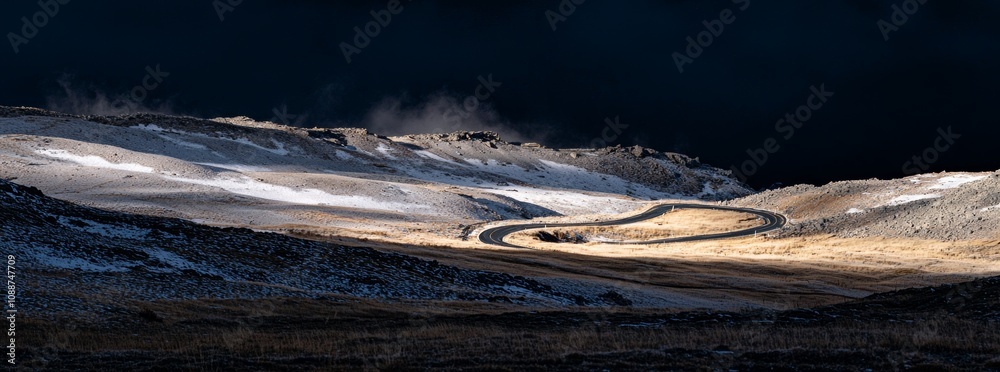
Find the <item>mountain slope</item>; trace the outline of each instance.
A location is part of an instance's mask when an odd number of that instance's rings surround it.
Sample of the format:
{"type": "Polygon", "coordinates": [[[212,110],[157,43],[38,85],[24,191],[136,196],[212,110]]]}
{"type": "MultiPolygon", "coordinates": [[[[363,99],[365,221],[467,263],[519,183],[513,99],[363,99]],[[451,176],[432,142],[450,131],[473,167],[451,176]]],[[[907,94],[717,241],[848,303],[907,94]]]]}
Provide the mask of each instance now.
{"type": "Polygon", "coordinates": [[[780,212],[789,217],[789,224],[783,234],[787,236],[800,236],[814,234],[834,234],[841,237],[858,238],[885,237],[914,239],[918,238],[948,241],[973,240],[1000,241],[1000,176],[1000,172],[984,173],[951,172],[949,173],[925,174],[890,180],[857,180],[836,182],[821,186],[801,185],[767,191],[729,202],[732,205],[748,206],[780,212]]]}
{"type": "Polygon", "coordinates": [[[115,296],[125,296],[130,300],[213,298],[257,298],[269,296],[298,296],[313,297],[336,294],[378,299],[401,300],[458,300],[530,304],[548,306],[615,304],[605,293],[611,289],[579,283],[562,287],[575,288],[573,292],[557,289],[533,279],[500,273],[462,269],[398,254],[297,239],[278,234],[257,232],[246,229],[208,227],[181,220],[123,214],[84,207],[46,197],[36,189],[0,180],[0,248],[6,254],[15,256],[23,276],[30,279],[30,285],[21,286],[23,303],[30,309],[44,313],[100,310],[100,303],[116,304],[115,296]]]}
{"type": "Polygon", "coordinates": [[[427,230],[439,235],[456,236],[465,225],[487,221],[553,216],[607,215],[628,212],[642,207],[652,199],[697,199],[714,200],[748,195],[751,191],[729,177],[728,172],[701,164],[686,156],[639,148],[556,150],[504,142],[496,134],[483,132],[385,138],[360,129],[302,129],[242,118],[208,119],[145,114],[83,117],[69,116],[34,109],[0,107],[0,177],[35,186],[49,195],[91,206],[126,212],[176,217],[219,225],[268,227],[304,225],[363,231],[375,234],[397,236],[410,235],[413,223],[430,224],[427,230]]]}

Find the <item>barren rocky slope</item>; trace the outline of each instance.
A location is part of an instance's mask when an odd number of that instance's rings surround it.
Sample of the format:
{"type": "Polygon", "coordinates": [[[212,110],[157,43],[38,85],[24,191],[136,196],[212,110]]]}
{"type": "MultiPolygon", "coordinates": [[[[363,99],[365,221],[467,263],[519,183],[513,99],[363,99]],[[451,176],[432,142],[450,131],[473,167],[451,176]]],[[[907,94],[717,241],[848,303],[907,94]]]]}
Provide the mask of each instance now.
{"type": "Polygon", "coordinates": [[[305,225],[400,237],[409,235],[417,223],[438,236],[457,237],[469,224],[507,219],[625,213],[642,207],[650,200],[669,198],[716,200],[748,195],[751,191],[729,177],[728,172],[702,164],[686,156],[640,148],[554,150],[527,144],[506,143],[492,132],[466,132],[386,138],[361,129],[304,129],[241,118],[206,119],[146,114],[77,117],[29,108],[0,107],[0,177],[36,187],[51,196],[91,206],[124,212],[180,218],[221,226],[247,226],[274,230],[305,225]]]}
{"type": "Polygon", "coordinates": [[[925,174],[891,180],[861,180],[836,182],[821,186],[800,185],[767,191],[729,202],[729,204],[761,208],[784,213],[789,219],[789,226],[781,233],[787,236],[817,234],[834,234],[844,237],[873,237],[918,238],[952,241],[961,240],[1000,240],[1000,172],[986,173],[954,173],[925,174]]]}
{"type": "Polygon", "coordinates": [[[277,234],[256,232],[246,229],[208,227],[182,220],[130,215],[84,207],[46,197],[39,190],[0,180],[0,252],[16,257],[20,277],[28,280],[19,286],[21,308],[34,316],[60,314],[96,316],[129,300],[216,298],[256,298],[272,296],[299,296],[313,298],[329,295],[342,295],[391,300],[455,300],[531,304],[543,306],[612,305],[621,301],[621,296],[609,288],[566,282],[558,289],[533,279],[492,272],[467,270],[393,253],[301,240],[277,234]]]}

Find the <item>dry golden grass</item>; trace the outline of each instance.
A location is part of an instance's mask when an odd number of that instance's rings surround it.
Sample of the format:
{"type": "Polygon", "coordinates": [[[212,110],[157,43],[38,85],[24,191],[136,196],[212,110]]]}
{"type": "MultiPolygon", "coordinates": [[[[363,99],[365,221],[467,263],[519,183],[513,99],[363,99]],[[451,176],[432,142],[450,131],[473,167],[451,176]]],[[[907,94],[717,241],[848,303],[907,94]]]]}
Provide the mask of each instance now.
{"type": "Polygon", "coordinates": [[[720,275],[724,277],[753,277],[781,281],[812,282],[871,292],[948,282],[1000,274],[1000,241],[971,241],[949,242],[929,240],[876,238],[862,239],[839,238],[831,236],[809,236],[788,238],[751,237],[711,241],[631,246],[604,244],[563,244],[539,242],[529,237],[510,239],[514,244],[528,244],[539,249],[591,256],[622,258],[665,259],[685,262],[700,269],[686,273],[696,275],[720,275]],[[755,266],[779,268],[787,275],[755,275],[755,266]],[[698,265],[698,263],[720,263],[729,263],[724,270],[713,270],[711,265],[698,265]],[[728,271],[743,266],[739,274],[728,271]]]}
{"type": "Polygon", "coordinates": [[[413,255],[460,267],[505,272],[522,276],[571,278],[606,284],[668,297],[680,294],[719,301],[725,304],[724,308],[738,308],[747,304],[784,308],[830,304],[876,292],[962,281],[978,277],[1000,275],[1000,241],[951,242],[885,239],[848,239],[825,236],[791,238],[749,238],[704,242],[665,244],[654,246],[629,246],[602,244],[578,244],[534,243],[539,249],[523,250],[394,244],[340,238],[338,243],[372,246],[385,250],[413,255]]]}
{"type": "MultiPolygon", "coordinates": [[[[1000,241],[945,241],[878,238],[856,239],[822,235],[799,237],[758,236],[710,241],[647,245],[543,243],[527,232],[508,237],[508,242],[535,248],[530,250],[500,248],[479,243],[475,233],[466,240],[458,239],[461,227],[450,224],[427,222],[389,227],[381,225],[369,232],[307,226],[284,226],[284,231],[293,231],[299,236],[350,245],[361,245],[418,256],[461,267],[506,272],[523,276],[573,278],[669,296],[680,294],[719,301],[727,306],[738,307],[747,303],[782,308],[832,303],[877,292],[920,286],[935,285],[1000,274],[1000,241]]],[[[704,210],[680,210],[643,223],[614,228],[624,235],[646,240],[660,228],[670,234],[699,234],[739,229],[758,222],[741,213],[704,210]]],[[[580,222],[580,217],[539,219],[552,222],[580,222]]]]}
{"type": "MultiPolygon", "coordinates": [[[[601,239],[617,241],[636,241],[717,233],[744,229],[763,224],[756,216],[747,213],[711,210],[682,209],[673,211],[652,219],[632,224],[612,226],[594,227],[565,227],[546,229],[526,230],[515,235],[522,237],[532,237],[540,231],[560,231],[580,234],[591,241],[601,239]]],[[[510,236],[511,241],[517,238],[510,236]]]]}

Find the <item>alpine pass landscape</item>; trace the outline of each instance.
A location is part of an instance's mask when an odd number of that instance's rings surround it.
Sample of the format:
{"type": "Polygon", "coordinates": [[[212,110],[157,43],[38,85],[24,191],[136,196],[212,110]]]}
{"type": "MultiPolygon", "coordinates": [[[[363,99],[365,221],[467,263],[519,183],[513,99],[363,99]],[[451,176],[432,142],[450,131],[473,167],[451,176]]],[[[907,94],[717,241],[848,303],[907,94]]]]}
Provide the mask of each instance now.
{"type": "Polygon", "coordinates": [[[753,192],[726,172],[686,156],[639,147],[552,149],[535,144],[506,142],[493,132],[473,132],[385,137],[357,128],[299,128],[241,118],[202,119],[163,115],[76,116],[30,108],[0,107],[0,206],[5,254],[16,258],[16,276],[28,281],[16,294],[20,353],[29,366],[47,368],[142,368],[173,366],[181,368],[388,368],[394,366],[436,367],[479,364],[533,368],[591,368],[610,362],[623,368],[688,367],[704,363],[750,367],[805,361],[820,369],[961,363],[996,368],[1000,248],[1000,172],[923,174],[899,179],[851,181],[753,192]],[[811,330],[845,332],[843,339],[798,340],[811,330]],[[911,296],[923,296],[916,308],[900,304],[911,296]]]}
{"type": "Polygon", "coordinates": [[[593,0],[492,1],[412,0],[339,1],[211,0],[195,1],[22,0],[0,3],[0,28],[7,42],[0,50],[0,261],[4,261],[3,364],[15,371],[1000,371],[1000,160],[997,156],[1000,47],[999,3],[904,0],[802,2],[741,0],[604,2],[593,0]]]}

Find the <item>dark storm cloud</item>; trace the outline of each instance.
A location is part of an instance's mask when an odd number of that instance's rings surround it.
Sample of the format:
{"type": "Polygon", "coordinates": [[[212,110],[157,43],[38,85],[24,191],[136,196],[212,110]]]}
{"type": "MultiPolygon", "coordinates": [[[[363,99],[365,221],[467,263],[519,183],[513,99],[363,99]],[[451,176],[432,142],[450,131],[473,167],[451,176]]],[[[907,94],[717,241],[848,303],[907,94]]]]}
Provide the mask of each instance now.
{"type": "MultiPolygon", "coordinates": [[[[1000,159],[980,155],[995,146],[998,129],[995,108],[1000,44],[996,43],[998,5],[990,2],[952,2],[928,0],[885,40],[877,21],[889,18],[897,1],[750,2],[744,11],[738,1],[583,1],[552,30],[546,11],[560,12],[561,1],[491,2],[400,0],[401,9],[347,64],[341,43],[354,45],[355,31],[376,20],[369,12],[387,10],[388,1],[350,2],[244,0],[226,11],[222,22],[211,0],[122,2],[73,0],[65,4],[28,43],[0,52],[0,104],[51,107],[63,110],[107,112],[108,102],[129,97],[147,74],[146,67],[158,65],[171,74],[140,102],[139,108],[202,116],[246,115],[265,120],[293,114],[292,124],[368,126],[390,134],[457,128],[492,129],[513,137],[539,140],[554,146],[586,146],[602,136],[607,119],[617,117],[629,125],[611,142],[685,152],[720,167],[740,166],[770,138],[782,139],[775,122],[805,103],[811,86],[824,84],[837,94],[761,165],[748,182],[761,187],[774,182],[824,182],[837,179],[902,176],[902,165],[936,139],[937,128],[951,126],[964,136],[928,170],[980,170],[1000,168],[1000,159]],[[727,8],[736,16],[680,74],[672,54],[685,51],[688,37],[695,38],[727,8]],[[503,84],[485,100],[467,105],[465,99],[476,94],[480,76],[492,75],[503,84]],[[465,110],[457,126],[442,117],[450,110],[465,110]]],[[[40,10],[37,1],[11,1],[0,6],[0,31],[20,33],[22,20],[40,10]]]]}

